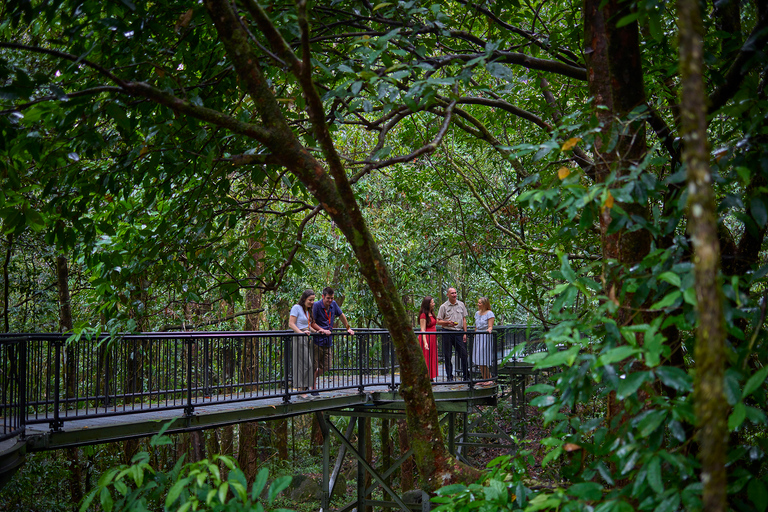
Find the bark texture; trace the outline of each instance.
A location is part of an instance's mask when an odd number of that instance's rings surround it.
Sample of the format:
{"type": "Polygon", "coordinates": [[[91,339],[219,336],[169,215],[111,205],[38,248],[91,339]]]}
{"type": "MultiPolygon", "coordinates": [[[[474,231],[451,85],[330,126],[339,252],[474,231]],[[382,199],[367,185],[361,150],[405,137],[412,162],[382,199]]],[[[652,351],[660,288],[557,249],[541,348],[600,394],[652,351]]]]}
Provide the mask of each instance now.
{"type": "Polygon", "coordinates": [[[694,353],[697,368],[694,383],[694,396],[698,427],[697,439],[700,445],[700,452],[703,510],[718,512],[727,510],[726,500],[727,402],[724,394],[725,328],[722,291],[719,274],[720,257],[715,200],[709,161],[706,126],[706,97],[702,73],[703,65],[703,27],[698,0],[677,0],[680,31],[680,68],[682,79],[681,110],[681,124],[684,142],[683,159],[687,168],[689,220],[688,227],[694,249],[694,268],[699,322],[694,353]]]}
{"type": "MultiPolygon", "coordinates": [[[[316,139],[323,150],[327,169],[301,144],[289,125],[260,68],[259,57],[252,48],[242,21],[232,9],[230,3],[222,0],[206,0],[205,4],[237,73],[242,87],[252,98],[264,125],[263,129],[251,130],[253,136],[267,146],[283,165],[301,180],[340,229],[353,249],[374,299],[391,332],[395,348],[402,370],[400,392],[405,402],[409,433],[425,489],[435,489],[459,479],[477,477],[477,471],[460,465],[447,451],[444,446],[436,408],[423,357],[399,294],[391,277],[385,261],[366,224],[341,160],[335,150],[331,134],[325,123],[323,106],[311,80],[312,65],[308,52],[300,62],[271,23],[265,12],[256,3],[248,3],[247,7],[258,28],[267,39],[275,55],[284,60],[289,69],[299,79],[316,139]]],[[[302,13],[300,7],[299,16],[302,28],[302,13]]],[[[303,51],[310,51],[307,43],[303,51]]]]}
{"type": "MultiPolygon", "coordinates": [[[[632,166],[643,160],[647,150],[644,120],[628,120],[630,113],[637,107],[646,104],[637,23],[633,22],[621,27],[616,27],[617,20],[630,13],[631,3],[615,0],[585,0],[583,9],[585,58],[587,69],[588,88],[595,101],[595,114],[601,123],[601,133],[594,146],[595,179],[599,182],[607,182],[613,173],[617,178],[628,174],[632,166]]],[[[602,278],[606,296],[619,306],[615,321],[620,325],[627,325],[645,320],[637,317],[639,309],[632,306],[632,294],[620,295],[624,269],[641,261],[650,252],[651,242],[650,233],[644,229],[631,230],[622,229],[609,234],[609,226],[613,220],[611,203],[605,202],[600,218],[600,224],[603,265],[602,278]]],[[[621,414],[622,406],[612,391],[607,400],[607,424],[616,425],[615,418],[621,414]]],[[[647,203],[620,204],[627,214],[644,218],[648,217],[647,203]]]]}

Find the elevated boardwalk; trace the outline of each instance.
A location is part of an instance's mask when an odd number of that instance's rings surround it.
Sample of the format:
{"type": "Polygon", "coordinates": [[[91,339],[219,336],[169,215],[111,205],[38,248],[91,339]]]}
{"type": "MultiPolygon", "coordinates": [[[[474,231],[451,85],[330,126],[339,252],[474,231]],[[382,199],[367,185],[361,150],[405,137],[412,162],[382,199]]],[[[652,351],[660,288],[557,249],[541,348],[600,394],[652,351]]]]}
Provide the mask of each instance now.
{"type": "MultiPolygon", "coordinates": [[[[315,361],[301,360],[313,352],[301,349],[312,344],[308,337],[296,337],[290,332],[230,332],[152,333],[73,340],[59,334],[28,334],[0,335],[0,482],[22,464],[25,453],[109,442],[153,435],[171,420],[170,434],[245,422],[277,419],[306,414],[378,415],[401,412],[405,406],[398,392],[400,368],[387,330],[359,330],[354,336],[335,333],[331,369],[315,380],[316,397],[293,384],[299,384],[301,367],[316,367],[315,361]]],[[[440,331],[437,335],[439,371],[432,385],[439,412],[466,414],[478,406],[497,403],[497,377],[509,385],[509,371],[499,367],[500,361],[516,358],[531,329],[525,326],[500,327],[491,342],[476,350],[470,333],[468,345],[468,370],[464,375],[462,361],[454,354],[454,376],[447,376],[440,331]],[[492,377],[492,385],[483,385],[478,362],[486,363],[492,377]]]]}

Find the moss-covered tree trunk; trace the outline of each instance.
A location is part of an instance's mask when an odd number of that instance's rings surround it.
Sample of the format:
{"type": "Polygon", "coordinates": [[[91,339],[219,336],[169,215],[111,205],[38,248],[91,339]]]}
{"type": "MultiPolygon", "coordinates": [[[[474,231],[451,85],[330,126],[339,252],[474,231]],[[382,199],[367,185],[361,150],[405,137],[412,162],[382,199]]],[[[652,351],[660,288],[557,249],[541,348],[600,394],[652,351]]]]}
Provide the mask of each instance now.
{"type": "Polygon", "coordinates": [[[684,143],[683,158],[687,171],[689,220],[688,227],[694,249],[694,267],[699,323],[696,334],[694,395],[700,451],[703,511],[718,512],[727,510],[726,501],[727,406],[724,390],[725,329],[720,278],[720,252],[717,228],[717,212],[712,184],[706,128],[706,97],[702,73],[703,63],[703,27],[698,0],[678,0],[680,60],[680,69],[682,80],[681,109],[681,124],[684,143]]]}
{"type": "MultiPolygon", "coordinates": [[[[437,410],[423,357],[399,294],[391,277],[386,263],[367,226],[325,121],[325,110],[312,82],[312,68],[308,43],[303,46],[303,60],[298,60],[264,12],[255,2],[247,5],[250,16],[268,41],[275,55],[285,61],[290,71],[297,77],[307,104],[307,113],[312,121],[314,136],[324,153],[325,166],[301,143],[287,121],[260,67],[260,56],[254,51],[241,17],[234,12],[230,3],[223,0],[206,0],[206,6],[240,80],[241,87],[250,95],[264,125],[253,125],[245,131],[269,148],[280,163],[300,179],[338,226],[351,246],[375,301],[390,330],[401,369],[400,393],[405,401],[409,432],[416,459],[425,489],[435,489],[458,479],[475,479],[477,471],[459,464],[445,449],[438,419],[437,410]]],[[[301,3],[299,7],[299,22],[306,40],[308,29],[301,3]]],[[[175,102],[176,108],[186,110],[184,104],[175,102]]]]}

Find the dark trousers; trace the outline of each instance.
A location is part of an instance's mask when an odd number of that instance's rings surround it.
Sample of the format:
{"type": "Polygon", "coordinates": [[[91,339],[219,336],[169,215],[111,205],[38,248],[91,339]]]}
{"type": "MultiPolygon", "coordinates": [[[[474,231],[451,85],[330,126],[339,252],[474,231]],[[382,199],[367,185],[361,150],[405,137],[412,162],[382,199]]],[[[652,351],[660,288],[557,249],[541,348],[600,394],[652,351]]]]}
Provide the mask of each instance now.
{"type": "Polygon", "coordinates": [[[442,336],[442,343],[443,353],[445,360],[445,368],[448,381],[453,380],[453,365],[452,361],[453,355],[453,348],[455,347],[460,363],[460,369],[463,375],[463,380],[469,380],[468,363],[468,359],[466,343],[464,342],[462,333],[447,333],[442,336]]]}

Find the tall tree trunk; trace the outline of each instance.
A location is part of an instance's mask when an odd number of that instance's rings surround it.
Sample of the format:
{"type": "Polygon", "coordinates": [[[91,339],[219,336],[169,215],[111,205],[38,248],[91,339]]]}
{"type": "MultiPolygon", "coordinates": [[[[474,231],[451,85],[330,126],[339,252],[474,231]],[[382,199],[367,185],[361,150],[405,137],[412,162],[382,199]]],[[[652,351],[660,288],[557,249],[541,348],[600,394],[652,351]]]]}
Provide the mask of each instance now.
{"type": "MultiPolygon", "coordinates": [[[[259,463],[259,428],[256,422],[242,423],[240,429],[238,457],[238,462],[245,475],[248,482],[253,482],[257,474],[259,463]]],[[[246,308],[253,311],[261,309],[262,295],[261,291],[255,286],[263,272],[263,250],[259,241],[251,239],[249,253],[255,263],[254,267],[249,272],[249,283],[252,287],[246,290],[246,308]]],[[[258,380],[259,357],[258,342],[254,337],[244,340],[243,355],[241,362],[241,374],[245,382],[254,382],[258,380]]],[[[260,313],[252,313],[245,316],[244,331],[258,331],[260,323],[260,313]]],[[[252,222],[258,222],[255,217],[252,222]]]]}
{"type": "MultiPolygon", "coordinates": [[[[56,259],[59,311],[59,319],[60,331],[63,333],[72,331],[73,327],[70,299],[68,264],[65,256],[59,255],[56,259]]],[[[80,462],[79,449],[75,448],[69,448],[65,450],[67,459],[70,466],[69,479],[70,492],[72,503],[78,504],[83,498],[82,466],[80,462]]],[[[77,372],[75,356],[75,351],[68,343],[64,351],[66,360],[65,369],[65,382],[67,399],[76,396],[77,382],[77,372]]]]}
{"type": "MultiPolygon", "coordinates": [[[[618,0],[585,0],[583,8],[585,57],[589,90],[595,101],[595,114],[601,122],[601,136],[595,141],[594,156],[595,168],[592,176],[596,182],[605,182],[611,175],[622,176],[628,173],[631,165],[640,163],[647,151],[644,121],[627,121],[628,113],[645,102],[637,22],[633,22],[621,27],[616,27],[617,21],[630,13],[631,3],[618,0]],[[607,142],[617,133],[619,138],[613,147],[607,142]]],[[[631,293],[621,298],[620,293],[623,269],[641,261],[650,252],[651,242],[650,234],[646,229],[630,230],[623,229],[613,233],[607,233],[613,219],[611,204],[606,201],[600,219],[603,271],[602,279],[606,295],[619,305],[615,320],[620,325],[628,325],[645,319],[633,317],[640,308],[629,307],[632,299],[631,293]]],[[[607,423],[611,424],[616,416],[621,414],[622,405],[616,400],[615,391],[607,399],[607,423]]],[[[628,214],[648,218],[647,204],[620,204],[628,214]]]]}
{"type": "Polygon", "coordinates": [[[288,422],[285,418],[280,420],[275,420],[270,423],[272,442],[275,452],[280,460],[284,461],[288,460],[288,422]]]}
{"type": "Polygon", "coordinates": [[[694,394],[700,452],[703,509],[712,512],[726,511],[726,460],[728,431],[727,426],[728,406],[724,395],[725,325],[722,301],[723,297],[719,274],[720,268],[720,249],[717,230],[717,212],[710,168],[706,126],[706,95],[702,76],[704,32],[698,0],[677,0],[680,32],[680,67],[682,79],[681,110],[681,124],[684,143],[683,158],[687,168],[689,220],[688,227],[694,249],[694,268],[699,322],[694,353],[696,368],[694,394]]]}
{"type": "MultiPolygon", "coordinates": [[[[219,453],[223,455],[232,456],[234,452],[234,426],[230,425],[220,428],[220,449],[219,453]]],[[[228,473],[228,469],[226,465],[222,463],[220,466],[222,477],[225,481],[228,473]]]]}
{"type": "MultiPolygon", "coordinates": [[[[307,104],[307,112],[311,120],[315,137],[322,149],[330,174],[308,149],[303,146],[285,117],[260,67],[260,56],[255,53],[241,19],[227,0],[206,0],[205,4],[236,71],[242,87],[251,97],[265,126],[251,133],[266,144],[280,163],[302,181],[343,233],[354,253],[380,312],[386,320],[401,367],[401,384],[399,390],[405,402],[409,432],[424,489],[434,489],[454,481],[476,480],[479,472],[460,463],[449,454],[444,444],[435,402],[423,355],[385,260],[374,240],[357,202],[342,162],[334,146],[332,135],[325,122],[326,113],[312,81],[312,66],[307,44],[303,63],[294,55],[263,9],[256,3],[249,4],[249,12],[274,49],[289,62],[290,69],[297,77],[307,104]]],[[[299,24],[307,29],[303,3],[297,5],[299,12],[299,24]]]]}

